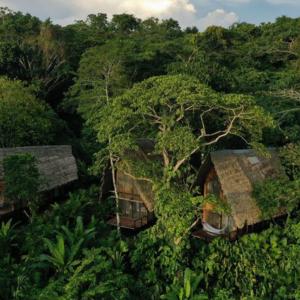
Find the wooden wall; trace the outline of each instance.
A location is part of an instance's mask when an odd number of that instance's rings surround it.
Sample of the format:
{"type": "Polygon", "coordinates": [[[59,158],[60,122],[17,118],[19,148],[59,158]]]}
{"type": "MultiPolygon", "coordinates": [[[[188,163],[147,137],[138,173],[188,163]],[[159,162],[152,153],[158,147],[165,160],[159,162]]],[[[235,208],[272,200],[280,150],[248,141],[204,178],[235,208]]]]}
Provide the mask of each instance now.
{"type": "Polygon", "coordinates": [[[142,202],[140,198],[140,196],[135,184],[135,180],[129,176],[123,173],[123,172],[119,170],[118,169],[116,178],[117,180],[117,185],[118,193],[120,198],[129,198],[129,199],[138,201],[142,202]]]}
{"type": "Polygon", "coordinates": [[[143,218],[141,217],[146,217],[151,221],[153,214],[149,212],[143,200],[146,194],[148,196],[147,191],[148,193],[148,189],[147,182],[143,183],[142,181],[138,181],[119,170],[117,170],[116,178],[117,180],[117,187],[118,193],[120,200],[120,207],[121,215],[127,217],[134,219],[143,218]]]}
{"type": "MultiPolygon", "coordinates": [[[[218,197],[221,198],[223,197],[221,188],[215,169],[212,167],[209,172],[205,180],[204,185],[204,196],[206,196],[209,194],[213,194],[218,197]]],[[[221,214],[214,212],[214,207],[212,204],[208,203],[204,205],[203,209],[202,220],[205,222],[218,229],[222,228],[223,226],[224,217],[221,214]]]]}

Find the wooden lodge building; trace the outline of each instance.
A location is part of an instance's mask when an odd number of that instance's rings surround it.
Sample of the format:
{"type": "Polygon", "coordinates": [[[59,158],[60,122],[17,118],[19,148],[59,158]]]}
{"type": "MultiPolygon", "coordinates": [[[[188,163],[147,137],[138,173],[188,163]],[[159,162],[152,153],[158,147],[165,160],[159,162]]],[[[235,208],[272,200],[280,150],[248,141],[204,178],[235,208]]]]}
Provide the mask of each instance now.
{"type": "MultiPolygon", "coordinates": [[[[202,229],[193,233],[193,237],[206,238],[217,236],[226,236],[234,240],[238,234],[246,232],[256,225],[262,222],[262,213],[255,200],[252,195],[254,185],[269,178],[276,178],[281,176],[285,176],[277,152],[273,149],[269,149],[270,157],[268,158],[257,155],[255,150],[224,150],[211,153],[209,158],[205,164],[201,167],[200,176],[202,179],[203,195],[214,194],[228,205],[230,212],[228,215],[216,213],[213,206],[209,204],[205,205],[202,212],[202,229]]],[[[273,217],[278,217],[285,214],[284,209],[273,217]]]]}
{"type": "MultiPolygon", "coordinates": [[[[137,179],[130,175],[132,172],[129,164],[126,163],[126,158],[133,160],[138,160],[146,162],[146,161],[155,159],[152,154],[155,145],[149,140],[139,140],[138,144],[139,150],[126,153],[122,162],[117,166],[116,175],[116,179],[117,191],[119,199],[119,205],[120,227],[125,229],[136,230],[146,226],[152,222],[154,218],[154,196],[151,183],[145,180],[137,179]],[[122,168],[119,166],[122,165],[122,168]]],[[[115,226],[117,225],[117,221],[116,214],[109,219],[108,223],[115,226]]]]}
{"type": "MultiPolygon", "coordinates": [[[[235,239],[238,235],[252,230],[252,227],[262,222],[262,213],[252,195],[254,185],[269,178],[276,178],[280,176],[285,176],[277,152],[273,149],[269,149],[270,155],[267,157],[260,156],[253,150],[248,149],[244,150],[227,150],[212,152],[207,160],[200,168],[198,182],[202,189],[204,196],[211,194],[216,195],[219,199],[227,204],[230,212],[228,215],[217,213],[211,204],[203,205],[201,223],[195,228],[199,228],[192,235],[197,238],[201,238],[209,240],[214,237],[221,236],[231,239],[235,239]]],[[[123,172],[121,168],[116,170],[117,191],[119,196],[120,216],[120,227],[133,230],[142,228],[154,219],[154,198],[151,183],[143,180],[138,180],[130,176],[130,168],[127,168],[127,173],[123,172]]],[[[151,155],[152,147],[145,142],[140,145],[140,150],[137,152],[132,152],[136,160],[154,159],[151,155]]],[[[112,225],[117,225],[116,217],[114,214],[108,222],[112,225]]],[[[277,217],[285,214],[284,209],[273,217],[277,217]]]]}
{"type": "Polygon", "coordinates": [[[23,207],[26,207],[26,203],[13,203],[6,201],[4,196],[5,184],[4,180],[3,159],[8,156],[18,154],[25,153],[32,154],[37,159],[37,165],[42,181],[40,188],[40,193],[45,193],[50,191],[54,191],[61,187],[66,185],[78,179],[78,174],[76,161],[73,155],[71,146],[64,145],[62,146],[38,146],[28,147],[6,148],[0,148],[0,217],[23,207]]]}
{"type": "MultiPolygon", "coordinates": [[[[123,172],[119,170],[116,171],[117,189],[119,199],[119,203],[120,227],[133,230],[136,230],[148,225],[153,220],[154,216],[153,212],[154,208],[152,188],[150,183],[142,180],[137,180],[127,175],[123,172]]],[[[117,219],[115,215],[110,218],[108,223],[115,226],[117,225],[117,219]]]]}

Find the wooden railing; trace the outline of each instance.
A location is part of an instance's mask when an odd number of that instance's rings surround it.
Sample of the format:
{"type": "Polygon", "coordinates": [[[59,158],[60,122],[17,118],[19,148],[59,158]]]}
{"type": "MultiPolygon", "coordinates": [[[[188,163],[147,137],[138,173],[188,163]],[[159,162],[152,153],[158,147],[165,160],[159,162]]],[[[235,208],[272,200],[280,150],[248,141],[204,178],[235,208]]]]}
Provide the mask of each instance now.
{"type": "MultiPolygon", "coordinates": [[[[119,207],[122,201],[126,202],[126,204],[131,203],[127,212],[121,211],[120,212],[120,226],[122,227],[134,229],[142,227],[148,224],[151,220],[151,215],[140,198],[140,196],[121,192],[123,193],[119,193],[120,197],[119,198],[119,207]],[[139,206],[137,210],[134,210],[134,209],[133,205],[136,204],[137,202],[139,206]],[[131,199],[134,198],[136,199],[131,199]],[[141,210],[143,209],[144,211],[141,210]]],[[[116,215],[112,216],[111,217],[109,223],[113,225],[116,225],[116,215]]]]}

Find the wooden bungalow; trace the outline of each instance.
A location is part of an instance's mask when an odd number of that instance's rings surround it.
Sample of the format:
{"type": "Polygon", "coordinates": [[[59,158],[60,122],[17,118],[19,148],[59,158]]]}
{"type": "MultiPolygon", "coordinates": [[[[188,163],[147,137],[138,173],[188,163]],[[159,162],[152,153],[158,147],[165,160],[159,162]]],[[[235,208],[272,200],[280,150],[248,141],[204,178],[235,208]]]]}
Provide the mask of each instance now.
{"type": "Polygon", "coordinates": [[[3,159],[8,156],[23,153],[28,153],[34,155],[37,161],[37,165],[42,181],[40,188],[40,192],[43,193],[56,190],[56,189],[74,181],[78,179],[77,165],[73,155],[71,146],[64,145],[62,146],[38,146],[28,147],[6,148],[0,148],[0,217],[14,211],[15,210],[26,206],[26,203],[12,203],[6,200],[4,196],[5,184],[4,180],[3,159]]]}
{"type": "MultiPolygon", "coordinates": [[[[119,199],[119,205],[120,227],[133,230],[139,229],[147,225],[153,221],[154,215],[154,197],[151,183],[145,180],[136,178],[129,162],[127,161],[141,161],[146,162],[153,159],[153,143],[149,140],[141,140],[138,142],[139,150],[127,152],[124,156],[121,162],[117,165],[116,178],[117,191],[119,199]]],[[[117,225],[117,218],[115,214],[109,219],[108,223],[115,226],[117,225]]]]}
{"type": "MultiPolygon", "coordinates": [[[[193,233],[194,237],[209,239],[216,236],[225,236],[231,239],[235,239],[238,233],[247,232],[249,227],[258,224],[263,221],[261,211],[252,195],[253,189],[255,184],[263,181],[268,178],[276,178],[285,175],[277,153],[275,149],[270,149],[270,158],[260,156],[253,150],[229,150],[219,151],[211,153],[209,158],[200,171],[202,180],[203,195],[214,194],[227,204],[230,211],[228,215],[217,213],[212,204],[206,204],[202,211],[202,229],[193,233]]],[[[285,215],[284,209],[274,217],[285,215]]]]}

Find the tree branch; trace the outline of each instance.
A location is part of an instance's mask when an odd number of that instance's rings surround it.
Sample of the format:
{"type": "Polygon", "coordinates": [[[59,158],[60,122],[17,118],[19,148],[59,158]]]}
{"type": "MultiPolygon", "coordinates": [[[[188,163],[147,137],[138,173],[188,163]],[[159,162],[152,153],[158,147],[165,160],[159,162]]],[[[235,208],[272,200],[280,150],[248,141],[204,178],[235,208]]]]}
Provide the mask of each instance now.
{"type": "Polygon", "coordinates": [[[146,181],[152,184],[153,184],[153,181],[150,179],[146,177],[137,177],[129,173],[124,170],[121,170],[125,175],[135,180],[146,181]]]}

